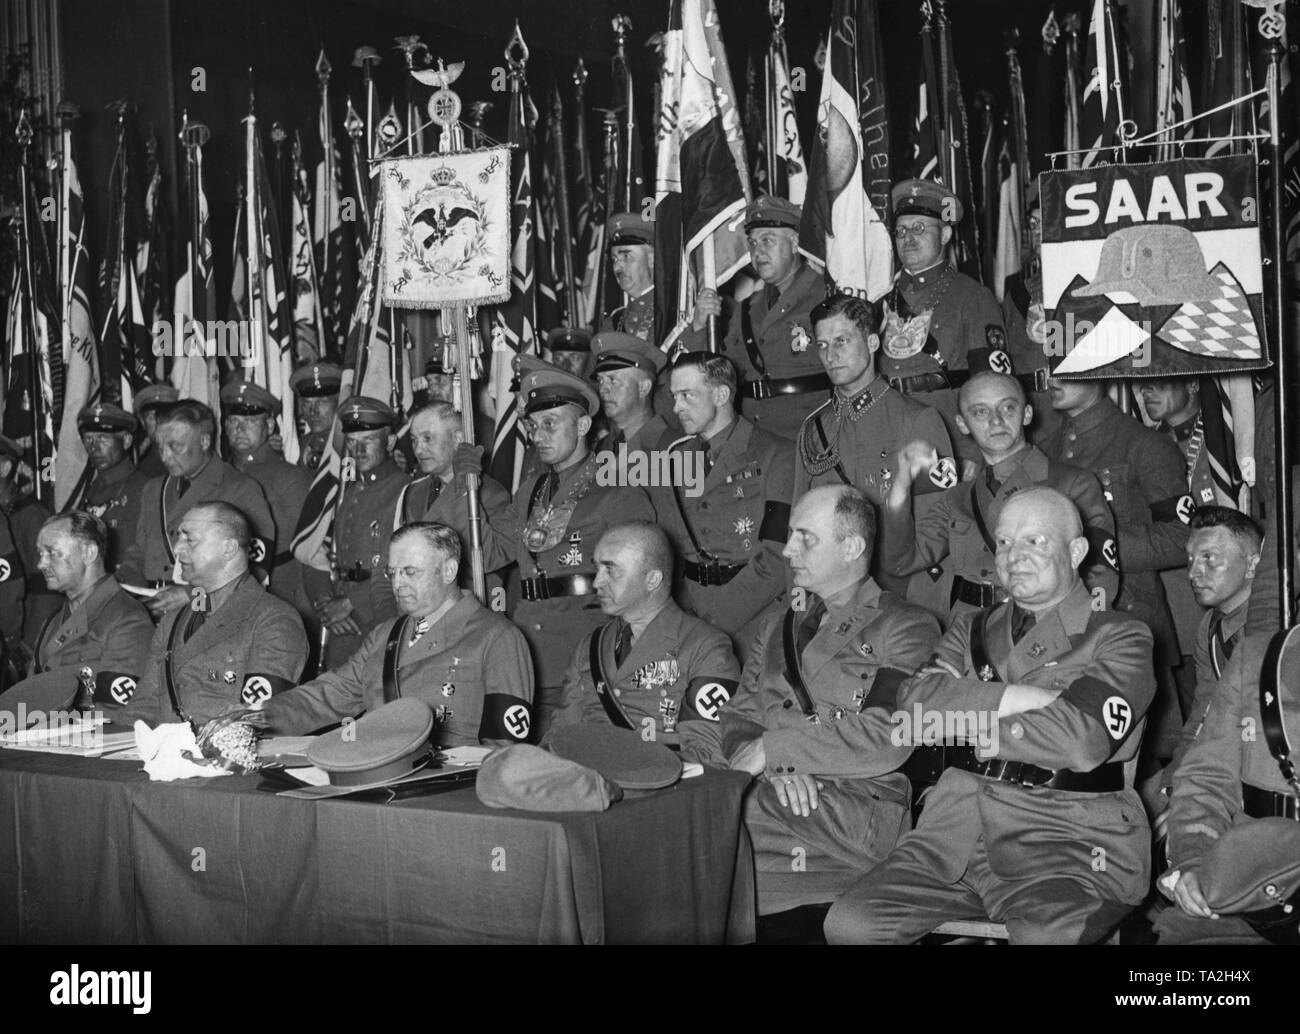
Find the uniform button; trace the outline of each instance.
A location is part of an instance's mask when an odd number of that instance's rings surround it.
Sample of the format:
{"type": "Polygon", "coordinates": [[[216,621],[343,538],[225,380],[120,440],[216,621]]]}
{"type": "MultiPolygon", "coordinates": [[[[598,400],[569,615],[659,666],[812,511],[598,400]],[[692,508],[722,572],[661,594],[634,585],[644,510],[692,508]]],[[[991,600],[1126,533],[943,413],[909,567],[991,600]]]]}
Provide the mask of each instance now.
{"type": "Polygon", "coordinates": [[[1023,738],[1024,730],[1023,726],[1020,722],[1016,722],[1011,725],[1010,731],[1013,738],[1018,739],[1023,738]]]}
{"type": "Polygon", "coordinates": [[[784,773],[784,768],[779,765],[775,767],[774,771],[779,774],[784,773]]]}
{"type": "Polygon", "coordinates": [[[786,769],[787,773],[793,774],[795,771],[793,765],[789,765],[786,769]]]}
{"type": "Polygon", "coordinates": [[[792,708],[793,704],[791,700],[787,699],[782,704],[783,708],[788,709],[792,708]]]}
{"type": "Polygon", "coordinates": [[[864,680],[870,678],[870,673],[866,672],[860,673],[860,678],[864,680]]]}
{"type": "Polygon", "coordinates": [[[621,692],[618,688],[614,688],[613,692],[615,696],[621,696],[621,692]]]}
{"type": "Polygon", "coordinates": [[[538,632],[542,631],[542,624],[533,624],[533,630],[538,632]]]}
{"type": "Polygon", "coordinates": [[[1072,441],[1076,441],[1076,436],[1074,432],[1069,432],[1067,435],[1067,440],[1072,441]]]}
{"type": "Polygon", "coordinates": [[[700,510],[709,510],[709,503],[706,501],[700,504],[700,510]]]}

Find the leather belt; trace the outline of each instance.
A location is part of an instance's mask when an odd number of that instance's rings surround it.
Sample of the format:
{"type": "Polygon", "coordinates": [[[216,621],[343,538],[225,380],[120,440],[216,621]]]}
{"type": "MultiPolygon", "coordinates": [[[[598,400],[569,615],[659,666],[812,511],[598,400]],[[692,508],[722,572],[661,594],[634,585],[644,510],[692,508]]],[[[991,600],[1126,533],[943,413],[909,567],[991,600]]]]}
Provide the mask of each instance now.
{"type": "Polygon", "coordinates": [[[1037,368],[1031,372],[1015,375],[1015,378],[1026,392],[1045,392],[1048,388],[1047,382],[1051,374],[1050,368],[1037,368]]]}
{"type": "Polygon", "coordinates": [[[999,586],[968,580],[961,576],[955,576],[951,592],[950,606],[959,601],[982,609],[1002,603],[1007,599],[1006,591],[999,586]]]}
{"type": "Polygon", "coordinates": [[[775,396],[794,395],[830,390],[832,386],[829,378],[825,373],[781,379],[762,378],[744,383],[742,393],[744,397],[759,400],[771,398],[775,396]]]}
{"type": "Polygon", "coordinates": [[[707,563],[695,563],[687,561],[683,562],[683,573],[685,577],[702,586],[719,586],[727,584],[741,572],[747,565],[743,563],[734,565],[722,565],[715,560],[707,563]]]}
{"type": "Polygon", "coordinates": [[[1264,789],[1243,782],[1242,787],[1243,805],[1245,813],[1251,818],[1265,818],[1280,817],[1300,821],[1300,800],[1293,795],[1264,789]]]}
{"type": "Polygon", "coordinates": [[[907,395],[960,387],[969,377],[968,370],[951,370],[949,371],[928,373],[905,377],[895,377],[887,378],[889,385],[903,394],[907,395]]]}
{"type": "Polygon", "coordinates": [[[987,778],[1034,788],[1045,788],[1073,792],[1114,792],[1126,789],[1122,762],[1107,762],[1088,772],[1081,772],[1065,769],[1055,771],[1027,763],[997,759],[981,761],[976,758],[974,748],[969,746],[945,747],[945,767],[959,768],[987,778]]]}
{"type": "Polygon", "coordinates": [[[594,574],[575,574],[556,577],[540,577],[521,580],[521,593],[524,600],[530,602],[536,602],[558,597],[577,596],[585,596],[594,593],[594,574]]]}

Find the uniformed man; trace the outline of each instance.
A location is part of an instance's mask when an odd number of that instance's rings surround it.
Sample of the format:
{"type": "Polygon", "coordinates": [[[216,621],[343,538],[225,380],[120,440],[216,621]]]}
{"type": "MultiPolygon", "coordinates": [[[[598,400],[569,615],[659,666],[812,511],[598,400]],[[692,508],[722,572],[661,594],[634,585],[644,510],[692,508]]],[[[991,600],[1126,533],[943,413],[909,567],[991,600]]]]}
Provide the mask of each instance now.
{"type": "Polygon", "coordinates": [[[615,525],[595,544],[596,590],[602,611],[612,619],[584,636],[573,651],[565,681],[564,699],[552,724],[601,723],[638,731],[642,738],[680,750],[683,760],[710,761],[717,737],[698,734],[701,723],[717,724],[721,708],[736,691],[740,671],[727,634],[682,610],[671,598],[674,556],[670,542],[660,527],[644,522],[615,525]]]}
{"type": "Polygon", "coordinates": [[[158,415],[161,410],[179,401],[179,392],[173,385],[164,383],[148,385],[135,394],[133,400],[134,413],[144,430],[144,436],[138,444],[137,468],[149,478],[166,476],[167,470],[161,459],[154,438],[158,415]]]}
{"type": "Polygon", "coordinates": [[[654,222],[632,213],[617,213],[610,218],[607,225],[608,250],[615,281],[628,300],[626,304],[613,309],[602,321],[599,329],[620,331],[652,342],[654,337],[654,222]]]}
{"type": "Polygon", "coordinates": [[[675,413],[687,435],[671,443],[665,459],[670,477],[658,479],[650,493],[658,523],[666,530],[683,562],[676,596],[685,610],[732,636],[738,656],[744,657],[757,629],[749,626],[786,593],[786,575],[779,551],[787,536],[794,475],[791,444],[736,413],[738,372],[728,357],[706,352],[683,353],[674,363],[670,378],[675,413]]]}
{"type": "Polygon", "coordinates": [[[1090,549],[1082,575],[1099,608],[1108,606],[1115,598],[1119,577],[1112,561],[1116,554],[1114,520],[1096,476],[1070,465],[1054,462],[1024,439],[1034,415],[1016,378],[986,370],[974,374],[959,390],[958,427],[978,445],[982,459],[973,480],[960,482],[940,495],[921,520],[913,519],[910,492],[912,482],[934,466],[938,459],[930,443],[906,446],[890,493],[882,510],[882,566],[896,576],[914,575],[942,563],[953,577],[950,618],[972,609],[982,609],[1004,601],[1007,595],[995,578],[995,544],[991,532],[1004,505],[1017,492],[1038,483],[1056,489],[1071,499],[1082,515],[1090,549]]]}
{"type": "Polygon", "coordinates": [[[82,480],[69,499],[67,509],[81,509],[101,519],[107,528],[109,539],[104,559],[110,572],[116,567],[137,527],[144,489],[151,477],[131,460],[131,452],[137,421],[133,415],[110,403],[97,403],[80,410],[77,419],[80,437],[88,458],[87,468],[82,480]]]}
{"type": "Polygon", "coordinates": [[[1028,266],[1005,279],[1002,307],[1003,320],[1006,331],[1007,347],[1017,379],[1021,384],[1034,411],[1034,417],[1029,429],[1032,439],[1048,433],[1060,422],[1060,416],[1051,406],[1047,383],[1050,371],[1045,345],[1047,340],[1046,317],[1042,299],[1041,251],[1042,241],[1042,221],[1036,179],[1031,186],[1026,215],[1031,241],[1028,266]]]}
{"type": "Polygon", "coordinates": [[[27,666],[37,633],[48,618],[58,610],[61,600],[49,590],[38,570],[37,541],[40,529],[51,514],[33,495],[19,491],[16,481],[24,450],[16,443],[0,434],[0,631],[3,635],[6,663],[12,673],[21,673],[27,666]]]}
{"type": "Polygon", "coordinates": [[[584,328],[559,327],[549,331],[543,351],[542,358],[546,361],[579,377],[586,378],[590,375],[592,363],[592,333],[584,328]]]}
{"type": "Polygon", "coordinates": [[[37,539],[38,565],[49,589],[65,596],[61,608],[46,621],[37,636],[29,676],[65,678],[69,689],[76,686],[75,706],[111,710],[129,703],[149,654],[154,628],[147,611],[107,573],[105,563],[110,538],[103,520],[85,511],[71,510],[47,520],[37,539]]]}
{"type": "Polygon", "coordinates": [[[956,390],[971,372],[983,368],[1012,373],[1000,307],[989,289],[949,265],[947,249],[963,216],[962,204],[952,192],[934,181],[913,179],[896,184],[891,192],[896,250],[902,268],[884,302],[883,347],[879,371],[896,390],[939,409],[965,460],[978,461],[978,454],[972,442],[962,443],[956,423],[956,390]]]}
{"type": "MultiPolygon", "coordinates": [[[[463,558],[469,558],[470,551],[467,485],[465,475],[456,475],[453,464],[456,449],[465,439],[460,416],[450,402],[435,401],[414,412],[410,420],[410,437],[419,469],[419,477],[403,486],[395,504],[391,526],[394,531],[416,521],[438,523],[452,528],[460,535],[463,558]]],[[[481,508],[490,518],[502,512],[510,503],[510,492],[493,478],[480,474],[479,500],[481,508]]],[[[467,561],[461,564],[460,574],[462,588],[472,587],[472,578],[467,561]]],[[[489,592],[502,586],[499,577],[488,578],[489,592]]],[[[386,580],[386,573],[381,572],[380,577],[386,580]]]]}
{"type": "Polygon", "coordinates": [[[325,450],[339,404],[338,398],[342,377],[340,368],[329,362],[314,362],[295,371],[290,378],[290,387],[297,397],[297,413],[300,427],[305,428],[300,435],[301,452],[298,464],[310,470],[315,470],[325,450]]]}
{"type": "MultiPolygon", "coordinates": [[[[1240,915],[1214,913],[1206,901],[1201,882],[1202,862],[1211,845],[1235,825],[1248,819],[1300,818],[1300,802],[1291,783],[1283,776],[1268,733],[1271,724],[1292,744],[1300,742],[1300,670],[1294,648],[1280,650],[1280,659],[1269,656],[1270,643],[1276,632],[1248,635],[1236,650],[1213,697],[1198,737],[1190,746],[1174,776],[1172,799],[1167,813],[1169,833],[1169,871],[1157,881],[1158,888],[1178,906],[1162,911],[1154,923],[1159,944],[1263,944],[1266,940],[1240,915]],[[1267,689],[1267,703],[1276,705],[1276,725],[1262,713],[1261,688],[1267,689]]],[[[1268,857],[1259,855],[1242,863],[1242,871],[1267,875],[1268,857]]]]}
{"type": "Polygon", "coordinates": [[[746,798],[744,817],[754,847],[761,915],[830,899],[883,858],[910,824],[908,778],[897,771],[913,748],[893,742],[893,716],[898,685],[932,653],[940,633],[935,617],[882,589],[869,575],[875,531],[874,511],[862,491],[848,486],[814,488],[796,503],[784,552],[797,595],[788,610],[768,616],[749,653],[736,695],[722,710],[717,751],[732,767],[759,777],[746,798]]]}
{"type": "Polygon", "coordinates": [[[524,636],[507,619],[483,607],[472,594],[459,589],[460,538],[454,528],[424,521],[409,524],[393,534],[389,549],[389,574],[399,613],[369,630],[360,648],[343,664],[313,680],[265,702],[251,723],[276,734],[303,735],[350,718],[404,695],[427,702],[438,720],[433,742],[442,747],[527,741],[532,730],[533,670],[524,636]]]}
{"type": "Polygon", "coordinates": [[[1115,612],[1096,610],[1076,570],[1089,550],[1078,513],[1068,498],[1051,488],[1035,487],[1016,493],[1004,506],[995,527],[997,575],[1011,598],[1006,604],[960,616],[941,641],[933,660],[898,690],[899,709],[928,725],[932,714],[944,725],[946,770],[927,799],[916,829],[902,838],[887,859],[835,902],[826,920],[826,937],[832,942],[913,943],[948,920],[988,918],[1005,924],[1012,943],[1075,943],[1100,940],[1146,895],[1150,887],[1149,826],[1132,782],[1146,709],[1153,697],[1150,632],[1142,623],[1115,612]]]}
{"type": "Polygon", "coordinates": [[[249,569],[250,525],[242,512],[225,501],[213,501],[191,506],[180,520],[175,541],[175,556],[189,593],[188,605],[171,610],[159,623],[135,696],[113,719],[126,725],[138,719],[154,724],[186,720],[198,726],[222,714],[235,704],[253,705],[296,684],[307,656],[307,640],[301,621],[293,607],[266,591],[249,569]]]}
{"type": "Polygon", "coordinates": [[[215,452],[216,430],[214,414],[205,404],[185,399],[160,410],[153,436],[167,474],[150,480],[145,487],[134,539],[130,542],[115,573],[120,582],[128,586],[158,587],[162,589],[145,603],[155,620],[166,612],[187,602],[190,593],[175,577],[178,560],[171,545],[184,515],[198,504],[221,500],[243,512],[251,528],[250,546],[254,565],[262,565],[272,554],[276,528],[261,485],[222,460],[215,452]]]}
{"type": "Polygon", "coordinates": [[[322,624],[330,631],[324,659],[325,667],[332,668],[353,655],[372,628],[395,615],[396,605],[387,582],[381,576],[387,564],[387,550],[393,527],[393,512],[407,479],[391,457],[391,435],[399,420],[395,411],[384,401],[354,394],[338,408],[345,443],[342,494],[333,525],[333,571],[329,573],[303,567],[304,586],[322,624]]]}
{"type": "Polygon", "coordinates": [[[233,380],[222,389],[220,395],[225,433],[231,449],[231,461],[236,469],[257,481],[266,496],[275,526],[273,556],[267,558],[272,592],[301,609],[304,602],[301,564],[292,556],[291,545],[305,498],[311,485],[312,475],[306,468],[288,463],[271,445],[281,407],[280,402],[267,390],[249,381],[233,380]]]}
{"type": "Polygon", "coordinates": [[[714,289],[703,289],[697,297],[691,329],[680,338],[685,348],[705,349],[708,316],[718,317],[721,347],[741,372],[740,407],[745,417],[771,433],[793,440],[806,416],[823,403],[831,386],[814,348],[810,312],[826,295],[823,277],[802,259],[797,247],[802,210],[796,205],[779,197],[761,196],[746,208],[744,225],[750,257],[761,284],[740,304],[725,303],[714,289]]]}
{"type": "Polygon", "coordinates": [[[597,451],[618,453],[620,445],[625,445],[627,453],[648,452],[656,447],[669,431],[667,421],[654,410],[654,397],[657,380],[668,363],[664,352],[651,343],[635,336],[615,331],[605,331],[596,335],[592,346],[595,357],[594,374],[605,424],[605,432],[596,444],[597,451]]]}
{"type": "MultiPolygon", "coordinates": [[[[537,668],[538,732],[543,735],[563,691],[566,668],[574,646],[582,636],[603,622],[594,588],[595,566],[591,549],[611,524],[654,519],[649,498],[640,487],[603,484],[597,477],[597,462],[586,441],[599,401],[590,383],[536,360],[522,377],[520,394],[525,412],[522,424],[535,449],[536,460],[526,468],[512,505],[483,522],[485,554],[490,568],[515,560],[519,566],[521,596],[512,616],[529,643],[537,668]]],[[[456,473],[480,467],[481,450],[464,443],[457,448],[456,473]]]]}
{"type": "Polygon", "coordinates": [[[1155,640],[1155,666],[1158,690],[1149,718],[1153,730],[1146,746],[1151,759],[1166,760],[1172,755],[1182,723],[1172,670],[1179,662],[1177,639],[1158,572],[1185,565],[1188,524],[1195,504],[1187,493],[1182,456],[1169,437],[1146,427],[1140,420],[1124,415],[1105,395],[1103,381],[1064,381],[1054,378],[1049,383],[1052,405],[1064,418],[1055,432],[1040,439],[1038,445],[1051,460],[1073,464],[1097,475],[1115,518],[1121,579],[1116,607],[1148,623],[1155,640]]]}
{"type": "MultiPolygon", "coordinates": [[[[844,484],[860,488],[876,508],[881,507],[898,473],[899,450],[911,441],[929,441],[940,457],[952,457],[949,433],[937,411],[897,392],[876,372],[875,361],[880,342],[874,309],[868,302],[840,294],[818,304],[811,313],[819,358],[835,388],[829,401],[805,420],[797,440],[794,499],[798,499],[810,486],[844,484]]],[[[942,613],[947,607],[948,583],[933,579],[928,593],[918,578],[914,593],[903,580],[876,570],[873,575],[884,587],[942,613]]],[[[933,494],[956,482],[952,464],[936,466],[928,477],[913,482],[918,518],[934,503],[933,494]]]]}

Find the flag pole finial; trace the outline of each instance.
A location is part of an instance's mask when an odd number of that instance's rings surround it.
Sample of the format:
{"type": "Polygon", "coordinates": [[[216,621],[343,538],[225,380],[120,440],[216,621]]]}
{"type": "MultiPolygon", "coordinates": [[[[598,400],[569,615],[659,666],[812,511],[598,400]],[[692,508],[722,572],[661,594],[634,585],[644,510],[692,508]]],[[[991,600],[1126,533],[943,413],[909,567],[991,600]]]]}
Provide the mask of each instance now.
{"type": "Polygon", "coordinates": [[[368,76],[372,67],[382,61],[381,56],[373,46],[363,45],[355,50],[352,62],[353,67],[362,68],[368,76]]]}
{"type": "Polygon", "coordinates": [[[328,60],[322,45],[315,67],[319,83],[323,89],[326,87],[332,73],[332,66],[328,60]]]}
{"type": "Polygon", "coordinates": [[[504,56],[513,69],[522,69],[529,59],[530,51],[524,39],[518,20],[516,19],[513,31],[504,51],[504,56]]]}

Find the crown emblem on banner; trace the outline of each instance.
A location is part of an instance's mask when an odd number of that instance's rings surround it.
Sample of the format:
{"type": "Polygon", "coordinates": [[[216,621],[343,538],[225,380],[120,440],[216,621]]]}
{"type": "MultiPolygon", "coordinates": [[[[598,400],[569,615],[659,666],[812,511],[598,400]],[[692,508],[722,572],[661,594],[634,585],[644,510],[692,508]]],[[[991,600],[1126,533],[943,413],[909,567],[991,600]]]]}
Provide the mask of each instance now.
{"type": "Polygon", "coordinates": [[[440,186],[445,186],[455,181],[456,177],[455,171],[448,166],[442,166],[432,172],[432,178],[435,183],[440,186]]]}

